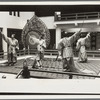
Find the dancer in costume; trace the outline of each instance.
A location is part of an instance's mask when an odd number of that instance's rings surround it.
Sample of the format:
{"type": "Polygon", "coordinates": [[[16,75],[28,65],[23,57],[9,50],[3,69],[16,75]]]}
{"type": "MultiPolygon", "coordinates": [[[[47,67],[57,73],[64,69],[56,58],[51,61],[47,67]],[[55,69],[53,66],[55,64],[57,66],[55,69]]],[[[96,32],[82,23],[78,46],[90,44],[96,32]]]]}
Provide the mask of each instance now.
{"type": "Polygon", "coordinates": [[[41,68],[42,68],[42,61],[44,57],[44,51],[46,47],[46,43],[44,37],[46,35],[43,34],[39,36],[41,37],[38,39],[34,37],[30,37],[35,43],[36,45],[37,43],[37,53],[36,58],[33,65],[33,68],[35,68],[36,63],[38,67],[41,68]]]}
{"type": "Polygon", "coordinates": [[[77,42],[76,48],[79,52],[79,56],[78,54],[79,58],[78,56],[78,62],[83,62],[81,63],[87,62],[87,57],[86,48],[88,47],[88,43],[87,42],[90,37],[90,33],[88,33],[86,37],[83,37],[82,33],[81,36],[81,37],[77,42]]]}
{"type": "Polygon", "coordinates": [[[11,38],[7,37],[0,31],[0,33],[1,33],[3,38],[5,41],[6,43],[7,41],[8,47],[8,65],[11,65],[9,64],[14,65],[17,61],[17,50],[19,50],[19,46],[18,41],[19,40],[15,39],[15,34],[13,34],[12,33],[11,38]]]}
{"type": "Polygon", "coordinates": [[[61,54],[63,61],[63,68],[67,70],[64,71],[78,72],[81,72],[76,68],[75,67],[73,57],[73,50],[71,45],[78,39],[78,37],[81,33],[82,28],[81,30],[80,28],[80,31],[75,33],[75,34],[69,37],[66,37],[62,38],[58,44],[58,47],[57,47],[59,54],[61,54]]]}

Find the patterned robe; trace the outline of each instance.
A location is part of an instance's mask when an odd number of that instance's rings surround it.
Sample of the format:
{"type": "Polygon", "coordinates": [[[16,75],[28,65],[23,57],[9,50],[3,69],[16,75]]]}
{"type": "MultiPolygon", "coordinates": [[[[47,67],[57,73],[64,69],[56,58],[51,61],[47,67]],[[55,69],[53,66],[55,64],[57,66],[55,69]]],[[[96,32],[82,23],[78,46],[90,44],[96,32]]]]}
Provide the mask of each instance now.
{"type": "Polygon", "coordinates": [[[90,35],[85,36],[87,37],[81,38],[77,41],[77,46],[75,47],[79,50],[79,54],[78,61],[81,62],[86,62],[87,61],[87,57],[86,48],[87,43],[86,42],[88,38],[89,40],[90,35]]]}
{"type": "Polygon", "coordinates": [[[57,46],[58,51],[62,51],[63,64],[63,68],[66,68],[68,72],[69,71],[76,72],[81,72],[76,68],[75,67],[73,57],[73,52],[72,45],[77,39],[80,34],[82,34],[79,32],[81,31],[77,32],[73,35],[70,37],[66,37],[62,38],[58,44],[58,48],[57,46]]]}
{"type": "Polygon", "coordinates": [[[6,37],[3,33],[3,38],[5,41],[6,43],[7,41],[8,47],[8,63],[17,62],[17,54],[16,49],[20,49],[19,48],[18,40],[14,38],[15,39],[12,39],[8,37],[6,37]]]}

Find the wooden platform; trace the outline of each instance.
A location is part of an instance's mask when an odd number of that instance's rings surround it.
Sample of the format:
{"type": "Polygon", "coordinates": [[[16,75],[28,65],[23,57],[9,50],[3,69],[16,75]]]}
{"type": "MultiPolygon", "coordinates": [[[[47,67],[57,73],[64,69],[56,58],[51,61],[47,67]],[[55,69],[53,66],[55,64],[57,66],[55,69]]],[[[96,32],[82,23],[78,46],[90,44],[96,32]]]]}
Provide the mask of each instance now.
{"type": "MultiPolygon", "coordinates": [[[[43,68],[38,70],[41,70],[39,71],[30,71],[32,77],[40,78],[44,78],[57,79],[68,79],[69,77],[69,75],[67,74],[56,73],[57,72],[63,72],[62,63],[61,61],[55,61],[55,59],[47,58],[42,62],[43,64],[43,68]],[[50,73],[49,71],[54,71],[55,73],[50,73]],[[43,71],[47,71],[49,72],[41,72],[43,71]]],[[[88,63],[78,63],[75,59],[75,64],[76,68],[81,69],[86,69],[90,71],[92,71],[96,74],[94,75],[98,75],[100,71],[100,60],[89,60],[88,63]]],[[[23,60],[18,60],[18,62],[13,66],[6,66],[1,64],[0,67],[0,72],[11,73],[16,74],[21,70],[23,66],[23,61],[25,60],[21,59],[23,60]]],[[[79,76],[75,75],[74,74],[73,79],[94,79],[93,77],[79,76]]],[[[29,69],[30,67],[31,69],[31,66],[33,62],[32,60],[28,60],[29,69]]]]}

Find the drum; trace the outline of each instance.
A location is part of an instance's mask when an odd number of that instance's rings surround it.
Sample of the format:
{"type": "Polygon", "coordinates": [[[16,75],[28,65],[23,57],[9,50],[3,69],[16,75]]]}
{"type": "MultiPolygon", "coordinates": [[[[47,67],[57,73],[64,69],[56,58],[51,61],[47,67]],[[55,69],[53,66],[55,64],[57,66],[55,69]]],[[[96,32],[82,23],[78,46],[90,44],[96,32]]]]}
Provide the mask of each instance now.
{"type": "Polygon", "coordinates": [[[50,42],[50,33],[47,27],[43,21],[39,19],[35,14],[26,24],[23,29],[22,34],[22,40],[23,44],[27,47],[28,45],[30,49],[32,49],[36,48],[37,45],[35,41],[32,41],[32,37],[39,38],[40,35],[43,34],[44,34],[46,42],[46,44],[47,48],[50,42]]]}

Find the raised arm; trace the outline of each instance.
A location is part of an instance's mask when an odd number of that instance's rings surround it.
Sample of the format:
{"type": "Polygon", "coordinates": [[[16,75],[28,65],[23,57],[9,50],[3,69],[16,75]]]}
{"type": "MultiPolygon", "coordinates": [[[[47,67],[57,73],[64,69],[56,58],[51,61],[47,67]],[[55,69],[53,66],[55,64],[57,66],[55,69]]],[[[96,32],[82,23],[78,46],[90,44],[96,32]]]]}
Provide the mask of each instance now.
{"type": "Polygon", "coordinates": [[[86,35],[85,39],[89,39],[91,33],[90,32],[86,35]]]}
{"type": "Polygon", "coordinates": [[[78,37],[81,33],[82,29],[79,30],[79,31],[74,34],[70,37],[69,38],[72,44],[73,43],[77,40],[78,37]]]}
{"type": "Polygon", "coordinates": [[[79,50],[80,46],[80,39],[79,39],[76,44],[76,50],[79,50]]]}
{"type": "Polygon", "coordinates": [[[62,49],[63,43],[62,44],[62,39],[58,42],[57,49],[59,51],[62,49]]]}
{"type": "Polygon", "coordinates": [[[45,50],[46,47],[46,41],[44,39],[42,46],[45,50]]]}
{"type": "Polygon", "coordinates": [[[5,41],[6,42],[8,43],[9,42],[9,38],[4,35],[1,31],[0,29],[0,33],[5,41]]]}

